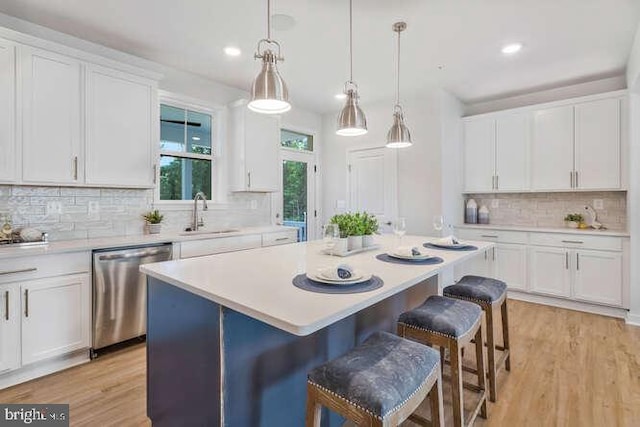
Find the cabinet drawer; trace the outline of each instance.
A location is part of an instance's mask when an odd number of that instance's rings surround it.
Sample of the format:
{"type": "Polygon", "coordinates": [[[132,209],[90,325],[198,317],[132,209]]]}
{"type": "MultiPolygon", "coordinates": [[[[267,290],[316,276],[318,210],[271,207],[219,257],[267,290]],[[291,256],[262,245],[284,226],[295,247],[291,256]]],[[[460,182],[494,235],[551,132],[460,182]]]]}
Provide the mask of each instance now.
{"type": "Polygon", "coordinates": [[[284,231],[272,233],[266,233],[262,234],[262,246],[271,246],[284,244],[297,243],[297,230],[288,230],[284,231]]]}
{"type": "Polygon", "coordinates": [[[247,235],[243,236],[237,236],[202,240],[190,241],[181,243],[181,258],[188,258],[207,255],[257,248],[261,246],[262,242],[261,235],[247,235]]]}
{"type": "Polygon", "coordinates": [[[482,241],[488,241],[504,243],[519,243],[526,244],[528,240],[526,232],[484,229],[467,229],[461,228],[458,232],[458,237],[462,239],[482,241]]]}
{"type": "Polygon", "coordinates": [[[0,283],[5,283],[71,274],[80,273],[87,273],[91,271],[91,252],[74,252],[68,253],[45,255],[38,255],[21,257],[4,259],[0,259],[0,283]]]}
{"type": "Polygon", "coordinates": [[[588,249],[622,251],[622,239],[618,237],[585,235],[567,234],[557,234],[531,233],[530,238],[531,245],[552,246],[574,248],[581,248],[588,249]]]}

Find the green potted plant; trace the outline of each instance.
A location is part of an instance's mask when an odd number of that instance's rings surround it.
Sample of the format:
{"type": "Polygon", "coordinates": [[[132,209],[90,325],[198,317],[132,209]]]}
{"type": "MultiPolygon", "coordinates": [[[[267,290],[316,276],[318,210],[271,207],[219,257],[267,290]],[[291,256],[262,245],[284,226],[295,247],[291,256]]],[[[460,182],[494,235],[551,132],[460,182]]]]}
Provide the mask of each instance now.
{"type": "Polygon", "coordinates": [[[582,215],[578,213],[574,213],[572,214],[567,214],[564,219],[565,223],[565,226],[569,228],[578,228],[580,224],[581,223],[582,223],[584,219],[582,215]]]}
{"type": "Polygon", "coordinates": [[[159,212],[160,211],[156,209],[143,214],[142,216],[146,223],[147,230],[149,234],[159,234],[161,230],[161,223],[165,217],[159,212]]]}
{"type": "Polygon", "coordinates": [[[374,215],[364,212],[362,216],[363,232],[363,247],[369,247],[374,245],[374,240],[373,235],[377,232],[379,227],[377,218],[374,215]]]}
{"type": "Polygon", "coordinates": [[[348,251],[348,234],[350,223],[349,214],[336,214],[331,218],[330,223],[338,226],[340,233],[340,239],[336,243],[334,249],[335,253],[344,253],[348,251]]]}
{"type": "Polygon", "coordinates": [[[349,251],[362,249],[363,245],[364,226],[363,219],[363,215],[360,213],[351,213],[346,215],[348,216],[347,227],[348,247],[349,251]]]}

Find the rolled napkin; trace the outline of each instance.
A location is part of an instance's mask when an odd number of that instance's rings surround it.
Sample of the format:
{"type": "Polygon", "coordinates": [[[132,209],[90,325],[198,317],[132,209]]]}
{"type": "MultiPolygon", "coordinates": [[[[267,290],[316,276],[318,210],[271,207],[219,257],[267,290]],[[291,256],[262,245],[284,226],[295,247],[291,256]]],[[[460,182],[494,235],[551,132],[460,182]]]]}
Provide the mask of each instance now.
{"type": "Polygon", "coordinates": [[[441,245],[456,245],[460,244],[460,242],[455,236],[451,235],[438,239],[437,243],[441,245]]]}
{"type": "Polygon", "coordinates": [[[396,248],[395,253],[398,255],[408,257],[412,257],[421,256],[422,254],[419,248],[415,247],[403,246],[396,248]]]}
{"type": "Polygon", "coordinates": [[[341,264],[335,267],[327,267],[319,269],[320,274],[324,277],[329,279],[338,280],[346,280],[352,278],[354,274],[354,268],[346,264],[341,264]]]}

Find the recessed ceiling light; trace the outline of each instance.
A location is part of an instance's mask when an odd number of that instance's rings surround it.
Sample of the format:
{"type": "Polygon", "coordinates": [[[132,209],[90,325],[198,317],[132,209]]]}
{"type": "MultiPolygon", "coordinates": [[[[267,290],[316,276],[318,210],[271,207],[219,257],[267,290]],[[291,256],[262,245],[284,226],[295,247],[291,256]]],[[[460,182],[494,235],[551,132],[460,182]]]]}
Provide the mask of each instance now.
{"type": "Polygon", "coordinates": [[[241,51],[239,48],[231,46],[228,46],[224,48],[224,53],[229,56],[235,57],[241,55],[241,51]]]}
{"type": "Polygon", "coordinates": [[[340,93],[335,95],[335,98],[339,100],[343,100],[346,99],[347,95],[344,93],[340,93]]]}
{"type": "Polygon", "coordinates": [[[502,49],[502,53],[506,55],[510,55],[514,54],[518,52],[522,49],[523,45],[520,43],[513,43],[505,45],[502,49]]]}
{"type": "Polygon", "coordinates": [[[193,135],[192,140],[196,141],[200,141],[201,139],[200,137],[194,136],[193,135]]]}

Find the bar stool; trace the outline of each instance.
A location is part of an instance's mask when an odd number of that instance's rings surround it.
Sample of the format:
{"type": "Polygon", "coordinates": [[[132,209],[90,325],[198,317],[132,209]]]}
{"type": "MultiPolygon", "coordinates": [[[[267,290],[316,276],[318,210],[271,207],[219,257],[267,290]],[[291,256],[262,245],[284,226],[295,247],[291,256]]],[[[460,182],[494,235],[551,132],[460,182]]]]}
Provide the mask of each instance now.
{"type": "Polygon", "coordinates": [[[490,401],[495,402],[497,398],[496,382],[497,370],[504,365],[506,371],[510,371],[510,352],[507,301],[507,286],[503,281],[479,276],[466,275],[455,284],[444,288],[443,293],[447,297],[470,301],[477,304],[482,308],[486,315],[488,368],[489,388],[490,401]],[[501,314],[503,337],[503,346],[495,346],[493,323],[494,315],[498,308],[502,309],[501,314]],[[496,357],[495,350],[503,351],[502,357],[496,364],[496,357]]]}
{"type": "Polygon", "coordinates": [[[444,426],[440,362],[438,353],[433,349],[386,332],[376,332],[359,345],[344,355],[315,368],[308,373],[307,394],[306,427],[320,427],[322,405],[360,426],[397,426],[407,418],[423,425],[444,426]],[[429,395],[432,423],[414,413],[427,395],[429,395]]]}
{"type": "Polygon", "coordinates": [[[400,315],[398,323],[398,335],[419,341],[430,346],[435,345],[439,346],[444,356],[443,348],[449,349],[451,366],[452,399],[454,426],[472,425],[479,413],[483,418],[487,418],[487,392],[485,384],[484,355],[482,344],[484,340],[484,330],[481,323],[485,315],[478,305],[469,302],[438,296],[430,296],[421,306],[400,315]],[[478,385],[463,383],[462,358],[462,349],[470,343],[475,338],[477,371],[478,385]],[[480,399],[466,423],[464,417],[463,386],[478,393],[480,399]]]}

